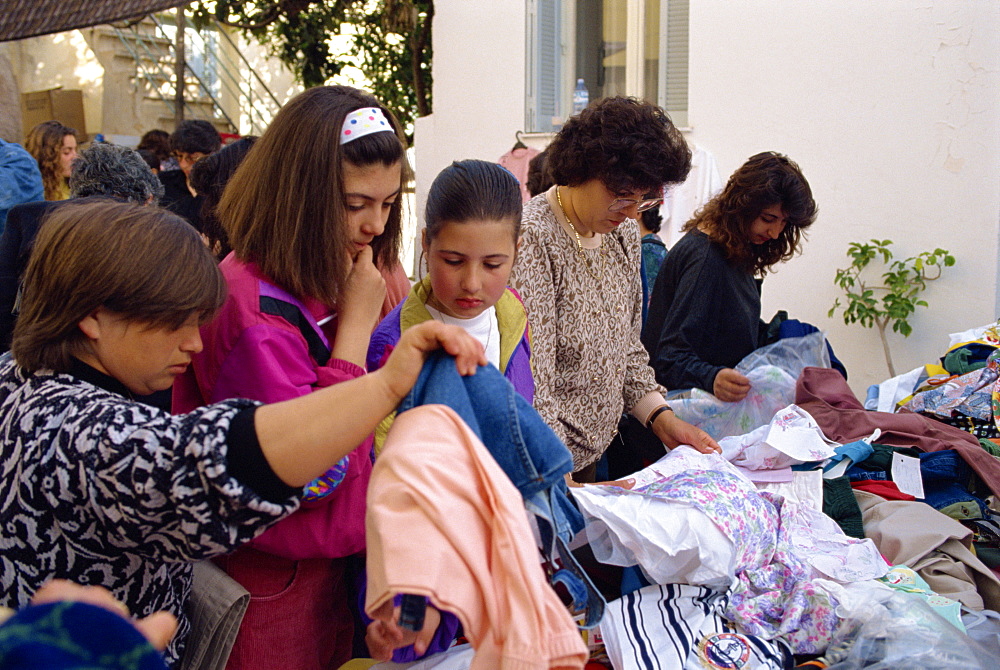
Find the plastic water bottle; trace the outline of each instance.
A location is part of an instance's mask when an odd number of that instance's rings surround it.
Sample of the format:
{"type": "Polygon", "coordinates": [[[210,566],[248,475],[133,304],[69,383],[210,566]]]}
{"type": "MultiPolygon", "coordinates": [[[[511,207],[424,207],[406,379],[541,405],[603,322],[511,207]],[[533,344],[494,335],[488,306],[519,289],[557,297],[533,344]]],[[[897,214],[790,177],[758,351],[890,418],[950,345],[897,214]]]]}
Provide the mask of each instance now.
{"type": "Polygon", "coordinates": [[[583,78],[578,78],[576,85],[573,92],[573,113],[574,115],[579,113],[588,106],[589,100],[589,93],[583,78]]]}

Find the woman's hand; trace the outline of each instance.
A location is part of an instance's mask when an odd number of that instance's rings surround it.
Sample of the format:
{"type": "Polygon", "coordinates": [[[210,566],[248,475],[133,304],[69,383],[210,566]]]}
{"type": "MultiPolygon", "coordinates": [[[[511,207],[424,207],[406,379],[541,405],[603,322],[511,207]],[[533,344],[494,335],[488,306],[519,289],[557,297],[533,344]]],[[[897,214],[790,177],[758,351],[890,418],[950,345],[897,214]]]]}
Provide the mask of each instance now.
{"type": "Polygon", "coordinates": [[[651,428],[656,435],[668,448],[672,449],[682,444],[688,445],[702,453],[721,453],[721,448],[707,433],[676,417],[672,411],[666,411],[659,414],[656,418],[651,428]]]}
{"type": "Polygon", "coordinates": [[[735,402],[743,400],[747,395],[751,387],[749,380],[742,374],[731,368],[724,368],[717,373],[713,385],[713,392],[716,397],[725,402],[735,402]]]}
{"type": "Polygon", "coordinates": [[[416,657],[422,656],[427,650],[436,632],[441,620],[440,612],[430,604],[427,604],[423,628],[418,632],[403,629],[398,624],[400,608],[394,607],[390,598],[373,613],[375,619],[367,628],[365,641],[373,659],[383,662],[391,660],[394,650],[413,644],[416,657]]]}
{"type": "Polygon", "coordinates": [[[163,652],[177,629],[177,621],[173,614],[166,611],[158,611],[142,619],[132,619],[127,607],[113,596],[110,591],[100,586],[82,586],[70,581],[61,579],[54,579],[43,584],[33,596],[31,600],[31,605],[39,605],[56,602],[67,601],[80,602],[98,606],[119,614],[130,621],[147,639],[154,648],[163,652]]]}
{"type": "Polygon", "coordinates": [[[385,375],[387,382],[400,398],[404,397],[415,383],[428,353],[440,348],[455,357],[458,371],[463,375],[471,375],[475,373],[478,366],[488,364],[483,348],[480,342],[458,326],[444,324],[432,320],[423,322],[410,328],[405,331],[382,368],[373,374],[385,375]]]}

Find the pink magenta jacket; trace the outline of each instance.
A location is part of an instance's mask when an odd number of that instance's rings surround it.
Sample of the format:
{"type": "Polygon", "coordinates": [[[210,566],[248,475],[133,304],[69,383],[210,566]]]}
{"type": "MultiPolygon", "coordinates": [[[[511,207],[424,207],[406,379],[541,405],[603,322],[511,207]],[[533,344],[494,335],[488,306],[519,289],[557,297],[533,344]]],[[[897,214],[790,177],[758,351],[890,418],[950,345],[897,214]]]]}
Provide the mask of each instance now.
{"type": "MultiPolygon", "coordinates": [[[[366,370],[352,363],[328,357],[336,320],[319,327],[318,321],[329,315],[329,309],[317,300],[299,300],[270,282],[253,263],[244,263],[231,254],[219,265],[228,285],[228,298],[215,319],[201,328],[204,350],[195,356],[188,371],[176,380],[173,392],[173,411],[180,414],[223,399],[238,397],[270,403],[302,396],[312,391],[361,376],[366,370]]],[[[300,509],[259,536],[249,546],[287,559],[338,558],[364,550],[365,495],[372,467],[371,457],[372,441],[370,436],[350,454],[347,472],[338,487],[324,499],[303,502],[300,509]]]]}

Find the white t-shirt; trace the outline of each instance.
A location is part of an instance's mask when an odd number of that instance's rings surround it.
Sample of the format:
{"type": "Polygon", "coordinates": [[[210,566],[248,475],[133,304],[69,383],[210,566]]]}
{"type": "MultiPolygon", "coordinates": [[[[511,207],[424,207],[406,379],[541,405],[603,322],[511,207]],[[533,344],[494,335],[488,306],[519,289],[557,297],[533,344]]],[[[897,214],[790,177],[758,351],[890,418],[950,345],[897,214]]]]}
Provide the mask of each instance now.
{"type": "Polygon", "coordinates": [[[467,319],[460,319],[442,313],[429,305],[424,305],[434,319],[450,325],[458,325],[483,344],[488,361],[499,369],[500,358],[500,336],[495,306],[492,306],[475,317],[467,319]]]}

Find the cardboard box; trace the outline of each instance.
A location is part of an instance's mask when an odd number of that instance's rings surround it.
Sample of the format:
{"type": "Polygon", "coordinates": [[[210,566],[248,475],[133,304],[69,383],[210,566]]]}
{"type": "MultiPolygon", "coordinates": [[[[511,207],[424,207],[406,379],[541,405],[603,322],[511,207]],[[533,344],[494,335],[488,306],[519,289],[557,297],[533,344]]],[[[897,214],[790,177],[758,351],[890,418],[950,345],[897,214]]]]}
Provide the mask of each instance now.
{"type": "Polygon", "coordinates": [[[51,120],[55,120],[77,131],[78,142],[84,142],[88,140],[82,95],[82,90],[65,90],[60,87],[41,91],[23,93],[21,97],[22,123],[25,135],[37,124],[51,120]]]}

